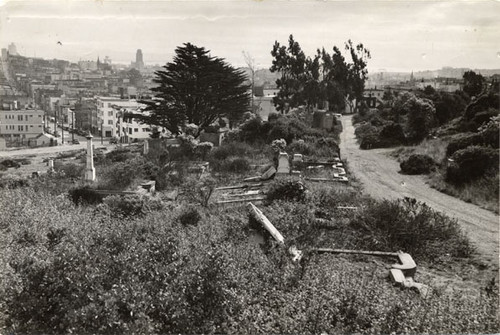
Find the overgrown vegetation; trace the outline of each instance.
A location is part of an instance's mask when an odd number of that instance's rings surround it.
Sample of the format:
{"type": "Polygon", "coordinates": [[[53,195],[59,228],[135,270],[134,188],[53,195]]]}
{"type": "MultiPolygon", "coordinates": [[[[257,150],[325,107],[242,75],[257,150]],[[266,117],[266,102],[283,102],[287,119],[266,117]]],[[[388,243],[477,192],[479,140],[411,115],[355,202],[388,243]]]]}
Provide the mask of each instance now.
{"type": "Polygon", "coordinates": [[[27,188],[6,190],[0,194],[2,220],[1,305],[7,311],[4,329],[18,333],[59,333],[64,332],[121,333],[125,332],[186,333],[350,333],[429,332],[442,334],[456,332],[487,333],[497,330],[498,293],[493,285],[471,294],[446,293],[443,288],[435,287],[432,297],[423,300],[417,293],[394,288],[385,278],[387,269],[377,263],[366,262],[366,258],[308,254],[307,249],[314,247],[369,248],[392,251],[397,248],[411,253],[419,264],[432,264],[470,256],[473,250],[455,222],[420,203],[411,200],[377,202],[360,196],[357,191],[345,187],[340,189],[323,188],[298,203],[294,197],[281,199],[261,208],[265,214],[284,235],[287,246],[296,245],[307,253],[301,263],[293,263],[285,249],[271,242],[258,248],[247,237],[248,218],[246,207],[219,208],[158,206],[137,215],[115,215],[117,208],[138,208],[122,198],[108,198],[103,205],[76,206],[65,194],[55,197],[46,192],[35,192],[27,188]],[[327,231],[313,223],[316,217],[335,218],[327,231]],[[354,215],[336,208],[340,204],[357,204],[361,209],[354,215]]]}
{"type": "Polygon", "coordinates": [[[411,174],[430,173],[430,184],[439,190],[477,204],[498,213],[498,176],[499,120],[500,103],[498,91],[494,85],[486,89],[483,77],[470,71],[464,77],[467,89],[453,93],[438,92],[431,87],[412,93],[401,93],[395,96],[389,91],[384,94],[384,102],[376,109],[360,108],[359,112],[352,118],[356,126],[355,132],[361,149],[407,145],[415,146],[397,149],[393,156],[397,156],[401,164],[402,172],[411,174]],[[421,156],[410,155],[427,155],[431,159],[425,159],[421,156]],[[475,97],[471,99],[471,91],[475,97]]]}

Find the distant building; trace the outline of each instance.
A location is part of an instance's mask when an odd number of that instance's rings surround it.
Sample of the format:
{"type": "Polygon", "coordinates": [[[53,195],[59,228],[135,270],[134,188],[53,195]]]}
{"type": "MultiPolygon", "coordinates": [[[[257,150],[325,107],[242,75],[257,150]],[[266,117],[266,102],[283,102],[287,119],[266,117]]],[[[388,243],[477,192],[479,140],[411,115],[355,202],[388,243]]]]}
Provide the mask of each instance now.
{"type": "Polygon", "coordinates": [[[44,133],[44,111],[40,110],[0,110],[0,136],[4,138],[8,144],[28,144],[28,140],[35,138],[39,135],[44,133]]]}
{"type": "Polygon", "coordinates": [[[95,99],[82,99],[76,103],[74,109],[73,108],[75,119],[75,128],[86,131],[90,131],[94,134],[96,134],[98,129],[97,105],[95,99]]]}
{"type": "Polygon", "coordinates": [[[18,55],[17,49],[14,43],[12,43],[8,45],[8,51],[9,55],[15,56],[19,56],[18,55]]]}
{"type": "Polygon", "coordinates": [[[363,93],[363,99],[366,104],[368,108],[376,108],[380,106],[383,102],[383,97],[385,90],[383,89],[378,89],[376,88],[377,87],[369,89],[365,89],[363,93]]]}
{"type": "Polygon", "coordinates": [[[138,69],[136,70],[142,71],[144,68],[144,64],[142,50],[140,49],[138,49],[136,53],[136,61],[131,64],[133,68],[138,69]]]}
{"type": "Polygon", "coordinates": [[[140,109],[136,108],[134,110],[116,107],[114,107],[120,110],[119,114],[118,123],[118,131],[117,135],[122,143],[128,143],[132,142],[141,141],[150,138],[152,133],[152,128],[150,125],[139,123],[134,117],[134,113],[138,114],[143,112],[140,109]]]}
{"type": "Polygon", "coordinates": [[[136,100],[122,99],[117,97],[98,97],[97,100],[98,121],[98,125],[100,132],[101,136],[106,137],[113,137],[118,136],[119,132],[118,125],[120,108],[115,108],[118,107],[134,110],[141,105],[136,100]]]}

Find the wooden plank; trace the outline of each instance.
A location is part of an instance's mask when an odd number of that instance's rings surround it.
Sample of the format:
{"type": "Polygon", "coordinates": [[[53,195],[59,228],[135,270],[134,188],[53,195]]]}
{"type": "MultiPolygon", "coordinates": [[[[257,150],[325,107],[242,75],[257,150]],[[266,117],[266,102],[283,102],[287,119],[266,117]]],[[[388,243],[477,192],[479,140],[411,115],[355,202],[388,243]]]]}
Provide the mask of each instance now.
{"type": "Polygon", "coordinates": [[[369,255],[380,256],[387,256],[398,257],[400,253],[390,252],[372,251],[354,250],[342,249],[320,248],[316,248],[312,249],[312,251],[320,253],[330,253],[357,254],[369,255]]]}
{"type": "Polygon", "coordinates": [[[258,183],[256,184],[249,184],[241,185],[227,186],[215,188],[215,190],[225,190],[238,189],[245,188],[260,187],[265,185],[262,183],[258,183]]]}
{"type": "Polygon", "coordinates": [[[262,212],[255,205],[250,202],[248,205],[251,213],[258,222],[262,224],[267,231],[272,235],[275,240],[279,242],[284,244],[284,238],[281,234],[272,224],[262,212]]]}
{"type": "Polygon", "coordinates": [[[341,177],[332,179],[326,178],[318,178],[306,177],[305,179],[309,181],[318,182],[348,182],[348,179],[345,177],[341,177]]]}
{"type": "Polygon", "coordinates": [[[242,202],[257,201],[261,201],[266,200],[266,197],[259,197],[255,198],[237,199],[232,200],[220,201],[216,202],[216,204],[225,204],[242,202]]]}

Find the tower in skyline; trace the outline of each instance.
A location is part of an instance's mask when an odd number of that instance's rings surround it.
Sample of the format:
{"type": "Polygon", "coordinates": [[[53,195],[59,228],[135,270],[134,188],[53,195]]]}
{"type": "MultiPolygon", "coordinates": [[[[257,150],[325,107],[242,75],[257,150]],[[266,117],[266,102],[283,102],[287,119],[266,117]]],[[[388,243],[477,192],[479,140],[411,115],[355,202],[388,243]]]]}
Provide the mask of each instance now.
{"type": "Polygon", "coordinates": [[[140,49],[138,49],[136,53],[136,58],[135,65],[134,67],[138,70],[140,71],[144,69],[144,65],[143,58],[142,50],[140,49]]]}

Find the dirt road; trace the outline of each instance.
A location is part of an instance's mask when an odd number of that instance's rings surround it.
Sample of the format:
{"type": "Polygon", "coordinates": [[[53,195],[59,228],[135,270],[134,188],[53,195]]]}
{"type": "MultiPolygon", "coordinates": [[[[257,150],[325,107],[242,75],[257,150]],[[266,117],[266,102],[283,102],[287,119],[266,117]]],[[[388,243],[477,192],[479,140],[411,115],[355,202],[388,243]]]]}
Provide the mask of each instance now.
{"type": "Polygon", "coordinates": [[[344,116],[342,120],[343,128],[341,135],[341,150],[342,158],[347,160],[350,171],[362,184],[366,193],[378,199],[397,199],[405,197],[411,197],[423,202],[438,211],[444,212],[449,216],[455,218],[476,246],[482,260],[498,269],[499,259],[499,216],[477,206],[447,195],[429,187],[422,176],[413,176],[400,174],[399,163],[385,154],[392,149],[360,150],[355,138],[354,131],[350,116],[344,116]]]}

